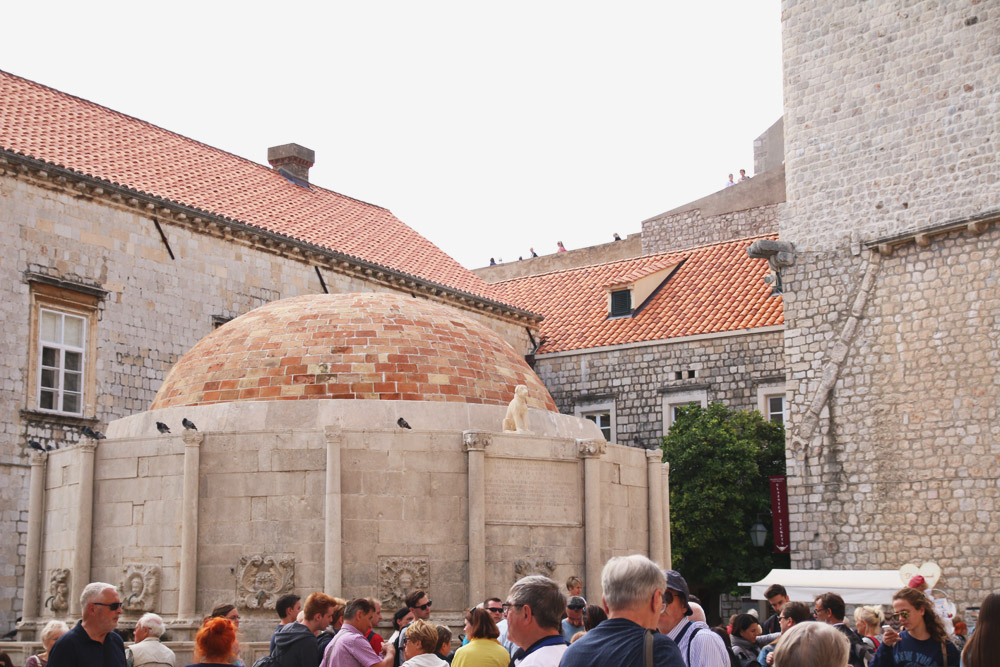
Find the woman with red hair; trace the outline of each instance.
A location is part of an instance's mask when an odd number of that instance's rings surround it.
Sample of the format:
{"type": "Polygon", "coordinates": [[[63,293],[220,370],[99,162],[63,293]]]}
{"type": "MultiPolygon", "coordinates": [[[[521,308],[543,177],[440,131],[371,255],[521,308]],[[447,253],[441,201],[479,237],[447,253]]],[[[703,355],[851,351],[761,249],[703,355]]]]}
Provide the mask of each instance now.
{"type": "Polygon", "coordinates": [[[195,659],[199,661],[187,667],[214,666],[231,667],[233,660],[238,657],[239,647],[236,627],[233,621],[225,618],[214,617],[206,620],[202,627],[198,632],[195,639],[195,659]]]}

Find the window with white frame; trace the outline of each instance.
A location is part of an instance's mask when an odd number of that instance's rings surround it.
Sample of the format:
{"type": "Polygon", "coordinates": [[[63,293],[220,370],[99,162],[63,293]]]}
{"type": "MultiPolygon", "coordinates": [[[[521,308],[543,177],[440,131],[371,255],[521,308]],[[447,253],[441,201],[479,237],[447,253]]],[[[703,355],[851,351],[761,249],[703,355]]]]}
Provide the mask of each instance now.
{"type": "Polygon", "coordinates": [[[776,423],[784,424],[786,420],[786,403],[785,388],[783,383],[779,384],[775,384],[765,385],[758,387],[758,409],[766,420],[776,423]]]}
{"type": "Polygon", "coordinates": [[[96,341],[94,335],[98,319],[98,307],[103,293],[98,289],[40,276],[29,280],[31,291],[31,311],[29,376],[26,409],[73,417],[92,418],[96,407],[96,341]]]}
{"type": "Polygon", "coordinates": [[[685,391],[665,393],[663,396],[663,427],[664,433],[668,433],[677,416],[679,409],[694,404],[699,405],[703,408],[707,408],[707,390],[701,389],[685,391]]]}
{"type": "Polygon", "coordinates": [[[601,430],[602,434],[607,442],[616,442],[616,423],[615,406],[614,401],[605,401],[603,402],[588,402],[579,404],[575,407],[574,412],[575,416],[587,419],[595,423],[601,430]]]}
{"type": "Polygon", "coordinates": [[[83,375],[85,366],[86,328],[87,321],[84,317],[43,308],[39,310],[38,360],[38,407],[42,410],[77,415],[83,413],[83,375]]]}

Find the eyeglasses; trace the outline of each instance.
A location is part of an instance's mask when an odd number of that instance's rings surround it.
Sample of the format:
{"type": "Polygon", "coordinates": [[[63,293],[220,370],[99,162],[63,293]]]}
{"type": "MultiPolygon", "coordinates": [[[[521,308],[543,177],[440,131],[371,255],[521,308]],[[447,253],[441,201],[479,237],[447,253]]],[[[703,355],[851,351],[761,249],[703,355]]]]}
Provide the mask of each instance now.
{"type": "Polygon", "coordinates": [[[512,608],[519,607],[523,607],[523,604],[518,604],[506,602],[502,604],[502,612],[507,613],[512,608]]]}
{"type": "Polygon", "coordinates": [[[110,611],[116,611],[123,607],[123,603],[119,601],[119,602],[110,603],[106,603],[94,602],[91,604],[108,607],[110,611]]]}
{"type": "Polygon", "coordinates": [[[585,607],[582,605],[574,605],[572,606],[568,606],[567,609],[575,611],[582,611],[585,607]]]}
{"type": "Polygon", "coordinates": [[[500,608],[486,608],[488,612],[495,613],[503,613],[504,609],[502,607],[500,608]]]}
{"type": "Polygon", "coordinates": [[[905,611],[900,611],[891,613],[890,616],[892,618],[905,620],[910,617],[911,612],[903,610],[905,611]]]}
{"type": "Polygon", "coordinates": [[[432,605],[432,601],[428,600],[425,604],[421,605],[417,605],[413,608],[417,609],[426,610],[432,605]]]}

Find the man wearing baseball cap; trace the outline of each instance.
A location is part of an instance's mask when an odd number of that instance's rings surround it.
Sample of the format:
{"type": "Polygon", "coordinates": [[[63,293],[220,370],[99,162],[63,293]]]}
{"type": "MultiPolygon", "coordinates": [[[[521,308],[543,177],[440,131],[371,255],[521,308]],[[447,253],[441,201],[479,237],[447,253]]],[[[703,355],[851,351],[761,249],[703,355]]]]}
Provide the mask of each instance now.
{"type": "Polygon", "coordinates": [[[667,592],[664,596],[665,607],[659,618],[658,627],[659,631],[674,640],[678,647],[687,667],[729,667],[731,663],[728,652],[722,638],[713,632],[705,622],[688,620],[693,611],[689,603],[689,591],[687,583],[680,573],[674,570],[665,570],[667,592]]]}

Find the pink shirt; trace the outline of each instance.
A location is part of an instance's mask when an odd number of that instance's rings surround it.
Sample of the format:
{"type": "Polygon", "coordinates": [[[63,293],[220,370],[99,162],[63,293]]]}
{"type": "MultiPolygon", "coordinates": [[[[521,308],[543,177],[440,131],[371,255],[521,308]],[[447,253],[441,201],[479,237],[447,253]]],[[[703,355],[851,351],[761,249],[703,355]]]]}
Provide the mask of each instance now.
{"type": "Polygon", "coordinates": [[[360,632],[357,628],[345,622],[341,629],[326,648],[320,667],[370,667],[381,662],[382,658],[376,654],[370,643],[360,632]]]}

